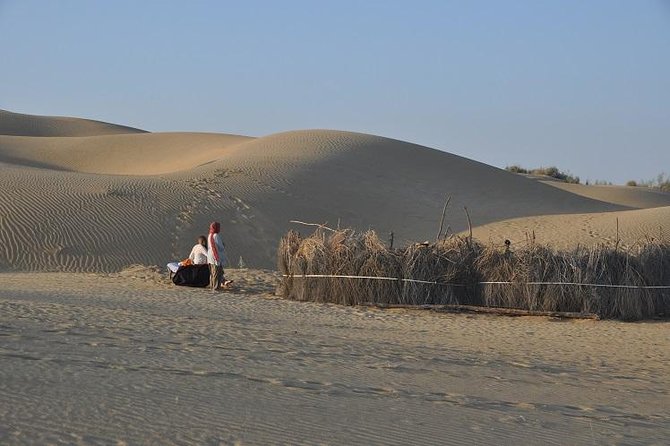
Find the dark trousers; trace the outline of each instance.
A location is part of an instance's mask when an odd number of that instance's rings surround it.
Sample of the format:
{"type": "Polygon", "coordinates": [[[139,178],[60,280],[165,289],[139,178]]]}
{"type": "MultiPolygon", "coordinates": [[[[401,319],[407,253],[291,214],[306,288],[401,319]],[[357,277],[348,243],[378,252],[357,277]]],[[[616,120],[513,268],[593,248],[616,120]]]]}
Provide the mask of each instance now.
{"type": "Polygon", "coordinates": [[[224,279],[224,270],[222,266],[210,264],[209,266],[210,270],[210,284],[212,289],[220,289],[224,279]]]}

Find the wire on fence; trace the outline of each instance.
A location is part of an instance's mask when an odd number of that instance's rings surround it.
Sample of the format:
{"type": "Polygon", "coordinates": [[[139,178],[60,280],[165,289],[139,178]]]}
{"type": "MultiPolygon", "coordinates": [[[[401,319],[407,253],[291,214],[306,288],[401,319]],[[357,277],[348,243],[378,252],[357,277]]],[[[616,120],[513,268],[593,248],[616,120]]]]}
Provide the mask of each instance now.
{"type": "MultiPolygon", "coordinates": [[[[570,286],[582,286],[606,288],[639,289],[670,289],[670,286],[660,285],[641,286],[633,285],[607,284],[569,282],[524,282],[502,281],[482,281],[475,284],[484,285],[513,284],[518,285],[550,285],[559,286],[563,285],[570,286]]],[[[448,282],[429,281],[417,279],[392,277],[366,276],[340,275],[323,275],[319,274],[291,275],[284,274],[283,277],[290,278],[332,278],[355,279],[384,280],[438,285],[463,287],[468,285],[448,282]]]]}

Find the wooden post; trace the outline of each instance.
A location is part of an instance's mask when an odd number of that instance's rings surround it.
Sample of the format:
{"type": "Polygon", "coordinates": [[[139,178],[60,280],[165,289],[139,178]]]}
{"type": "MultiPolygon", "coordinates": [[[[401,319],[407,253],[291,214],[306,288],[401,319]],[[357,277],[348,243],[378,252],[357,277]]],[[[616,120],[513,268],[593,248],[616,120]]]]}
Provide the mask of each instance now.
{"type": "Polygon", "coordinates": [[[469,231],[469,240],[471,244],[472,242],[472,236],[473,238],[472,231],[472,226],[470,217],[468,212],[467,207],[464,206],[464,210],[467,218],[469,231]]]}
{"type": "Polygon", "coordinates": [[[436,238],[436,242],[439,241],[440,235],[441,237],[445,217],[446,211],[451,199],[451,196],[449,196],[444,205],[440,222],[438,233],[436,238]]]}

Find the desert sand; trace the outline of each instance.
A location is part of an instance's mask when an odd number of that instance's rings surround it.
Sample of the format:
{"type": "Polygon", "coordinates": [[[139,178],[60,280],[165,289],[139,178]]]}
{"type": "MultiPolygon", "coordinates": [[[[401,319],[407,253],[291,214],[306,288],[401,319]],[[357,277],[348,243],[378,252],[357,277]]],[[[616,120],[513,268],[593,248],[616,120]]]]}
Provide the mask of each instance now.
{"type": "Polygon", "coordinates": [[[0,260],[0,444],[663,444],[670,435],[668,414],[670,337],[666,324],[453,315],[416,311],[378,310],[292,302],[274,297],[276,246],[287,229],[312,230],[290,220],[375,230],[383,237],[392,231],[398,244],[434,239],[445,200],[451,197],[445,223],[454,234],[469,229],[463,206],[468,208],[475,236],[484,242],[523,244],[533,233],[537,241],[565,249],[582,244],[615,243],[625,246],[670,234],[670,195],[643,188],[568,185],[519,176],[458,155],[379,136],[332,130],[302,130],[257,137],[204,133],[151,133],[135,128],[76,118],[44,117],[0,111],[0,260]],[[225,293],[171,286],[160,265],[184,257],[211,220],[220,220],[236,289],[225,293]]]}
{"type": "Polygon", "coordinates": [[[222,294],[171,286],[163,275],[146,268],[136,267],[109,274],[55,273],[1,273],[0,312],[0,444],[363,444],[497,444],[562,445],[621,444],[665,444],[669,436],[670,334],[666,323],[627,323],[604,321],[444,314],[421,311],[371,309],[289,301],[274,297],[272,272],[229,270],[239,283],[236,291],[222,294]]]}

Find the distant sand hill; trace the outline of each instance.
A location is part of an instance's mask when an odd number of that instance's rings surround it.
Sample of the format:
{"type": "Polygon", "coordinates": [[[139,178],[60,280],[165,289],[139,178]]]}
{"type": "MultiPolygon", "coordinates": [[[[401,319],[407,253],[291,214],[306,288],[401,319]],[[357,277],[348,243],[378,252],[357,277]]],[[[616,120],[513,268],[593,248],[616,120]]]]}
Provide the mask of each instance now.
{"type": "Polygon", "coordinates": [[[311,229],[288,222],[292,220],[376,229],[383,238],[392,230],[397,244],[435,238],[445,198],[452,197],[445,222],[454,233],[468,229],[463,207],[467,205],[477,237],[500,244],[504,238],[522,240],[528,231],[535,231],[539,239],[565,246],[585,242],[596,243],[612,239],[609,229],[620,216],[620,236],[624,243],[634,243],[644,233],[669,233],[670,195],[639,188],[566,185],[526,178],[469,159],[414,144],[366,134],[327,130],[294,131],[255,138],[235,135],[192,133],[148,133],[127,127],[80,119],[23,115],[1,111],[0,122],[0,186],[6,192],[0,195],[0,270],[115,271],[133,263],[160,264],[187,256],[196,236],[206,232],[209,220],[221,221],[231,264],[273,268],[278,240],[290,228],[309,233],[311,229]]]}
{"type": "Polygon", "coordinates": [[[66,117],[39,116],[16,113],[4,110],[0,110],[0,135],[28,136],[40,137],[57,136],[84,136],[131,133],[143,133],[146,131],[130,127],[103,122],[85,119],[66,117]]]}

